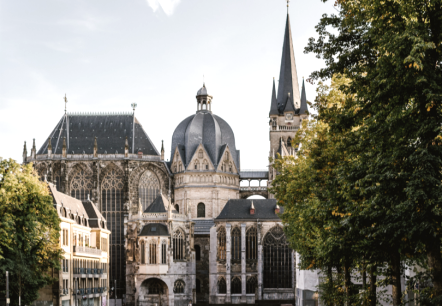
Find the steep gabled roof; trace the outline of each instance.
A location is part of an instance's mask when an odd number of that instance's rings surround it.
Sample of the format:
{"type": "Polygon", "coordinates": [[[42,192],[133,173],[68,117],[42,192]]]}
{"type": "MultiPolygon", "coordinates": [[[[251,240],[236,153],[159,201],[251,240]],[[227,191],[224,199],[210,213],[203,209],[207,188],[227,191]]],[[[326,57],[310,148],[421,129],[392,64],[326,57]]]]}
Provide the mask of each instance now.
{"type": "Polygon", "coordinates": [[[150,223],[152,224],[148,224],[143,227],[139,235],[140,236],[169,236],[169,234],[167,226],[163,224],[159,223],[150,223]]]}
{"type": "MultiPolygon", "coordinates": [[[[251,200],[247,199],[232,199],[228,201],[219,215],[215,220],[216,221],[225,220],[246,219],[250,219],[257,220],[255,219],[280,220],[279,216],[275,213],[276,203],[276,199],[255,199],[251,200]],[[255,208],[254,214],[250,214],[251,204],[252,200],[255,208]]],[[[283,211],[283,207],[280,208],[280,213],[284,212],[283,211]]]]}
{"type": "MultiPolygon", "coordinates": [[[[129,153],[137,153],[139,149],[146,155],[159,155],[159,153],[144,130],[142,126],[133,114],[84,114],[78,115],[69,113],[63,116],[49,136],[51,140],[52,150],[52,154],[62,154],[62,150],[63,138],[66,138],[67,150],[67,154],[93,154],[95,137],[97,136],[98,154],[105,154],[124,153],[125,141],[126,137],[128,138],[129,148],[129,153]],[[135,126],[135,132],[132,131],[135,126]]],[[[37,154],[47,154],[48,144],[47,138],[37,154]]]]}

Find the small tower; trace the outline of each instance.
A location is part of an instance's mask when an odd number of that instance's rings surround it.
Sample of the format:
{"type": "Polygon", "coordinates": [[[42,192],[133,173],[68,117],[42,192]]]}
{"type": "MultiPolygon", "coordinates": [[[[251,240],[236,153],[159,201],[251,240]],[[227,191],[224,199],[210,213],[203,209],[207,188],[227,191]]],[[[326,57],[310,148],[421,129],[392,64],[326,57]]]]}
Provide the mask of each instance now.
{"type": "Polygon", "coordinates": [[[23,163],[24,165],[27,161],[27,152],[26,141],[24,142],[23,157],[23,163]]]}
{"type": "Polygon", "coordinates": [[[164,161],[164,144],[162,139],[161,153],[161,160],[164,161]]]}
{"type": "Polygon", "coordinates": [[[33,140],[33,145],[31,151],[31,158],[35,160],[36,158],[36,150],[35,141],[35,137],[33,140]]]}
{"type": "Polygon", "coordinates": [[[203,82],[203,87],[199,89],[196,96],[197,102],[197,111],[206,110],[210,111],[211,113],[212,96],[208,95],[208,93],[204,83],[203,82]]]}

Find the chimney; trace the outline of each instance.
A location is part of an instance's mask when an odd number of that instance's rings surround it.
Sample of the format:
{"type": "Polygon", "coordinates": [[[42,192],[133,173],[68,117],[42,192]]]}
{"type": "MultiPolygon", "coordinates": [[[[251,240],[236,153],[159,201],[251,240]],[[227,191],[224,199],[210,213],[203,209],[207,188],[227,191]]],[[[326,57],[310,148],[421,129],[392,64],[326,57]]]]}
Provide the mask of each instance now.
{"type": "Polygon", "coordinates": [[[163,140],[162,140],[161,155],[161,160],[164,161],[164,147],[163,140]]]}
{"type": "Polygon", "coordinates": [[[255,214],[255,208],[253,202],[252,200],[250,210],[250,214],[253,215],[255,214]]]}
{"type": "Polygon", "coordinates": [[[94,142],[93,157],[96,158],[98,157],[98,148],[97,141],[97,137],[95,137],[94,142]]]}
{"type": "Polygon", "coordinates": [[[275,208],[275,214],[279,214],[280,212],[280,208],[278,204],[277,204],[275,208]]]}
{"type": "Polygon", "coordinates": [[[143,158],[143,153],[140,149],[138,152],[138,158],[141,159],[143,158]]]}
{"type": "Polygon", "coordinates": [[[125,152],[124,150],[125,154],[125,158],[127,158],[129,153],[129,149],[128,138],[126,135],[125,142],[125,152]]]}
{"type": "Polygon", "coordinates": [[[27,152],[26,141],[24,142],[23,157],[23,163],[25,164],[27,161],[27,152]]]}
{"type": "Polygon", "coordinates": [[[62,153],[62,157],[65,158],[67,157],[66,146],[66,139],[64,136],[63,140],[62,153]]]}
{"type": "Polygon", "coordinates": [[[49,136],[48,141],[48,147],[47,149],[48,153],[48,157],[50,158],[52,154],[52,148],[51,139],[49,136]]]}

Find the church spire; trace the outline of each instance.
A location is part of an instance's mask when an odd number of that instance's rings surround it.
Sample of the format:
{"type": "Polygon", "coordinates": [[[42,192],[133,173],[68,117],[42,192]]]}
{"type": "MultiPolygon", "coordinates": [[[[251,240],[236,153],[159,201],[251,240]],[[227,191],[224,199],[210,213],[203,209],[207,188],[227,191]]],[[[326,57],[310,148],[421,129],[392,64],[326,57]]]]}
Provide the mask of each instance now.
{"type": "Polygon", "coordinates": [[[278,115],[279,113],[278,108],[276,95],[275,82],[275,78],[273,78],[273,87],[272,91],[271,106],[269,114],[269,116],[274,115],[278,115]]]}
{"type": "Polygon", "coordinates": [[[307,110],[308,112],[308,107],[306,98],[306,94],[305,87],[304,79],[303,77],[302,86],[301,99],[300,112],[298,113],[302,114],[306,114],[307,110]]]}
{"type": "Polygon", "coordinates": [[[278,91],[277,100],[279,111],[281,113],[295,110],[295,105],[299,106],[300,102],[300,98],[296,66],[293,48],[289,14],[287,14],[286,26],[285,30],[283,48],[280,71],[278,91]]]}

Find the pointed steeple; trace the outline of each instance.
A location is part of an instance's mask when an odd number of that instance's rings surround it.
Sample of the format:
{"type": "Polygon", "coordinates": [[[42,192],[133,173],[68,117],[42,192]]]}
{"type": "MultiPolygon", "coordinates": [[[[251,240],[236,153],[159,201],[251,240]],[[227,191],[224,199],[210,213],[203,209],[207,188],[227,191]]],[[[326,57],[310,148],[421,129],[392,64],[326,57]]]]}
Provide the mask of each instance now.
{"type": "Polygon", "coordinates": [[[286,27],[284,37],[283,50],[282,54],[280,71],[278,91],[277,100],[279,111],[281,113],[295,110],[294,104],[298,103],[299,106],[300,98],[296,66],[293,48],[291,30],[290,25],[289,14],[287,14],[286,27]]]}
{"type": "Polygon", "coordinates": [[[304,77],[302,83],[301,101],[300,109],[299,113],[301,114],[305,114],[308,109],[308,107],[306,97],[306,93],[305,88],[304,77]]]}
{"type": "Polygon", "coordinates": [[[278,108],[276,95],[275,82],[275,78],[273,78],[273,87],[272,92],[271,105],[270,109],[269,116],[274,115],[278,115],[279,113],[278,108]]]}
{"type": "Polygon", "coordinates": [[[161,160],[164,160],[164,151],[165,153],[164,148],[164,144],[162,139],[161,153],[161,160]]]}

